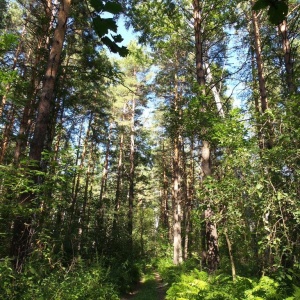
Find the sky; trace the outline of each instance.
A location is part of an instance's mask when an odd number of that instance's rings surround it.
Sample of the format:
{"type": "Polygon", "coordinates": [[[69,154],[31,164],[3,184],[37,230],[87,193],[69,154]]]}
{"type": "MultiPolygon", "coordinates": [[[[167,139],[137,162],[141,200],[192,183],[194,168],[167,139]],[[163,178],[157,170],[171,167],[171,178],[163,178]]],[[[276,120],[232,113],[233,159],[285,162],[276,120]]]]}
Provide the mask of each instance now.
{"type": "Polygon", "coordinates": [[[133,33],[132,27],[127,30],[125,27],[125,21],[123,17],[121,17],[118,21],[117,23],[118,27],[118,34],[122,34],[121,35],[123,38],[124,39],[122,43],[119,44],[122,46],[126,46],[128,45],[130,41],[137,39],[137,34],[133,33]]]}

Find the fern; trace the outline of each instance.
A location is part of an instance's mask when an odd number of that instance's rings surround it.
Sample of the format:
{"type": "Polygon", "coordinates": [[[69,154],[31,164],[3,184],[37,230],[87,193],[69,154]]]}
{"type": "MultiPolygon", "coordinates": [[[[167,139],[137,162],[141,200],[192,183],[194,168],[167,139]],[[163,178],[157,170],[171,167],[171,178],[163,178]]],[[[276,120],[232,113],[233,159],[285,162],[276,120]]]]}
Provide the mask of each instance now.
{"type": "Polygon", "coordinates": [[[300,287],[294,285],[294,295],[293,293],[294,300],[300,300],[300,287]]]}
{"type": "Polygon", "coordinates": [[[209,285],[206,281],[202,280],[202,278],[206,278],[207,280],[208,276],[206,272],[200,272],[196,270],[193,270],[189,275],[182,274],[179,282],[175,283],[172,284],[171,288],[167,291],[167,295],[166,299],[169,300],[177,300],[182,299],[180,300],[191,299],[198,299],[198,295],[202,292],[207,292],[209,289],[209,285]],[[200,277],[201,279],[198,278],[200,277]]]}
{"type": "Polygon", "coordinates": [[[243,299],[252,300],[278,300],[283,298],[278,294],[278,290],[279,284],[272,279],[267,276],[263,276],[260,280],[257,285],[255,285],[252,289],[245,291],[245,298],[243,299]]]}

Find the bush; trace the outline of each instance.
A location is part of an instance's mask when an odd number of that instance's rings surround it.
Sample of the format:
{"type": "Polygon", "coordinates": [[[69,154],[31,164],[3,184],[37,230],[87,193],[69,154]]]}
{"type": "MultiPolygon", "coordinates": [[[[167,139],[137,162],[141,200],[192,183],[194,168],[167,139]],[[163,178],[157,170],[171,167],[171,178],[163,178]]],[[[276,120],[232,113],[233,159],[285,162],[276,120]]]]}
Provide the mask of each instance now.
{"type": "Polygon", "coordinates": [[[1,299],[12,300],[16,300],[20,299],[25,300],[39,299],[68,300],[80,299],[103,300],[118,300],[118,289],[109,279],[109,273],[99,263],[92,266],[86,266],[81,262],[69,269],[59,268],[47,272],[43,271],[44,276],[41,276],[42,271],[29,264],[22,274],[16,274],[10,266],[10,260],[4,260],[0,265],[0,287],[1,299]]]}
{"type": "Polygon", "coordinates": [[[207,273],[195,269],[187,275],[181,274],[180,281],[172,284],[171,288],[167,291],[167,295],[166,300],[172,300],[183,299],[181,300],[190,299],[201,299],[199,294],[205,294],[210,288],[209,283],[206,281],[208,277],[207,273]]]}

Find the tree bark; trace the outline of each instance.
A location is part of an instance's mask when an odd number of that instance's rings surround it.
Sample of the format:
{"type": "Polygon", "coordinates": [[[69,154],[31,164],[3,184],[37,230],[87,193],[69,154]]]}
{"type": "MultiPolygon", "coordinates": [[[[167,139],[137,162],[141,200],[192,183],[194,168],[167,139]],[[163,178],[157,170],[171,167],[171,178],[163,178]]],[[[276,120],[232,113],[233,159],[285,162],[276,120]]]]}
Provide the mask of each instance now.
{"type": "Polygon", "coordinates": [[[252,9],[252,21],[253,25],[254,41],[255,47],[256,61],[258,72],[258,77],[260,94],[261,106],[261,110],[264,115],[265,112],[268,108],[268,102],[266,85],[265,81],[264,66],[262,56],[261,40],[260,37],[259,24],[256,11],[252,9]]]}
{"type": "Polygon", "coordinates": [[[278,30],[279,31],[281,38],[282,46],[284,58],[284,62],[286,74],[286,81],[289,93],[292,94],[296,92],[296,87],[294,81],[294,63],[292,57],[292,52],[290,42],[288,35],[288,25],[286,20],[284,20],[280,25],[279,23],[278,30]]]}
{"type": "Polygon", "coordinates": [[[173,228],[174,242],[173,261],[175,265],[181,264],[183,260],[182,259],[182,248],[181,225],[181,220],[182,216],[181,205],[180,193],[179,188],[181,180],[180,169],[180,147],[181,149],[180,143],[180,139],[177,137],[174,142],[174,146],[173,169],[173,190],[172,194],[173,202],[173,215],[174,221],[173,228]]]}
{"type": "Polygon", "coordinates": [[[67,27],[67,23],[68,17],[70,12],[71,0],[61,0],[58,15],[56,28],[54,32],[53,42],[51,47],[50,54],[47,65],[47,68],[44,80],[41,94],[41,98],[39,102],[37,119],[36,121],[34,133],[29,155],[30,159],[41,162],[41,158],[42,152],[44,148],[44,144],[46,139],[48,126],[50,121],[53,104],[54,96],[55,82],[58,70],[61,62],[60,60],[67,27]]]}
{"type": "MultiPolygon", "coordinates": [[[[61,61],[61,55],[67,26],[67,22],[70,10],[71,0],[61,0],[59,10],[58,12],[57,25],[54,31],[54,35],[49,57],[41,94],[41,97],[38,108],[38,113],[32,142],[30,147],[29,158],[37,163],[36,169],[39,169],[41,165],[42,155],[44,148],[49,124],[51,120],[51,113],[53,105],[53,99],[56,77],[61,61]]],[[[34,232],[32,221],[33,216],[30,215],[26,217],[20,216],[14,221],[13,230],[13,235],[11,245],[11,255],[13,258],[13,264],[15,269],[19,272],[21,272],[26,258],[30,253],[32,243],[31,242],[34,232]]],[[[36,195],[32,192],[30,193],[24,193],[20,200],[21,205],[29,204],[37,209],[38,205],[36,195]]],[[[39,177],[34,177],[35,184],[38,184],[40,179],[39,177]]]]}
{"type": "MultiPolygon", "coordinates": [[[[119,146],[119,155],[117,171],[117,180],[116,185],[115,202],[114,208],[113,227],[113,236],[117,236],[117,235],[118,227],[117,229],[119,217],[118,215],[119,213],[121,198],[120,200],[121,194],[122,177],[123,161],[123,156],[124,138],[124,134],[125,133],[121,132],[119,146]]],[[[124,116],[126,107],[126,103],[124,103],[123,110],[123,117],[122,117],[124,120],[124,116]]]]}
{"type": "Polygon", "coordinates": [[[196,76],[199,86],[203,88],[203,92],[206,92],[204,91],[205,85],[205,73],[203,57],[203,47],[202,32],[203,28],[202,23],[202,19],[201,12],[202,8],[200,4],[200,0],[193,0],[193,6],[194,28],[195,41],[196,55],[196,76]]]}
{"type": "MultiPolygon", "coordinates": [[[[201,230],[202,234],[202,263],[203,267],[208,266],[210,273],[216,270],[219,262],[218,239],[216,224],[210,221],[212,214],[211,208],[208,208],[203,215],[205,219],[205,223],[206,228],[201,230]],[[206,233],[204,236],[204,232],[206,233]]],[[[202,15],[201,15],[203,7],[202,6],[203,2],[200,2],[200,0],[193,0],[194,33],[195,37],[196,61],[196,78],[201,90],[203,96],[206,97],[205,85],[206,87],[204,52],[205,51],[204,46],[203,34],[204,30],[202,15]]],[[[201,153],[202,159],[202,182],[205,177],[211,175],[210,147],[208,141],[202,141],[202,145],[203,145],[201,153]]],[[[205,111],[205,107],[202,108],[202,110],[205,111]]]]}
{"type": "Polygon", "coordinates": [[[229,255],[230,260],[231,264],[232,274],[233,281],[235,281],[236,277],[236,271],[233,255],[232,251],[232,247],[230,239],[228,233],[227,228],[225,228],[224,233],[226,239],[229,255]]]}
{"type": "Polygon", "coordinates": [[[132,243],[133,221],[133,217],[134,195],[134,185],[135,163],[135,112],[136,100],[134,95],[132,99],[131,116],[131,125],[130,146],[130,161],[129,182],[129,187],[128,208],[128,232],[130,240],[130,247],[132,247],[132,243]]]}

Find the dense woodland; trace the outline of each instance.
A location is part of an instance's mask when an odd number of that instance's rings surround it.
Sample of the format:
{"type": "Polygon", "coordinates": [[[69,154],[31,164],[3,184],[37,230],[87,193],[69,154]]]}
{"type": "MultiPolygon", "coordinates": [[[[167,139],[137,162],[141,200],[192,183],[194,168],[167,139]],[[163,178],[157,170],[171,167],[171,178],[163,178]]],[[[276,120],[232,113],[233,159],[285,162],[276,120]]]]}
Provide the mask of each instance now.
{"type": "Polygon", "coordinates": [[[300,3],[296,0],[119,0],[39,0],[0,0],[0,299],[120,299],[148,270],[157,270],[168,287],[166,299],[245,300],[300,299],[300,43],[300,3]],[[124,46],[120,28],[121,23],[134,32],[136,39],[124,46]]]}

